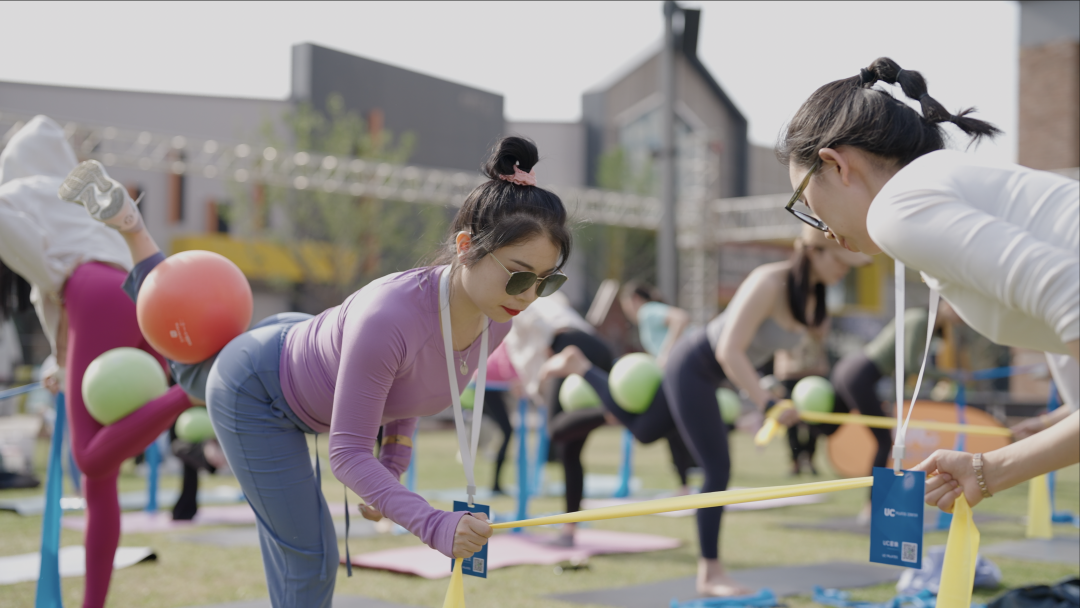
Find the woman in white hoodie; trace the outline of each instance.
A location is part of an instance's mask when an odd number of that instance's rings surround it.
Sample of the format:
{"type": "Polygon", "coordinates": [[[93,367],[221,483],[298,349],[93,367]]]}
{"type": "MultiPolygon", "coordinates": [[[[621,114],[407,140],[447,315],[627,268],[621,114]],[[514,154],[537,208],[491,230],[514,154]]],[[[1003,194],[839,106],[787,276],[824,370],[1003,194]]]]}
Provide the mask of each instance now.
{"type": "Polygon", "coordinates": [[[45,116],[34,117],[12,138],[0,156],[0,261],[32,284],[31,299],[59,366],[48,373],[46,383],[55,392],[65,386],[67,415],[70,422],[74,458],[83,476],[83,492],[87,504],[85,607],[104,607],[120,532],[120,515],[116,483],[121,462],[140,453],[192,404],[179,385],[115,423],[104,427],[90,416],[84,404],[81,389],[85,368],[100,354],[117,347],[137,347],[164,361],[144,339],[137,324],[135,306],[121,288],[133,260],[120,233],[88,216],[84,209],[61,200],[57,194],[63,180],[78,162],[60,126],[45,116]]]}

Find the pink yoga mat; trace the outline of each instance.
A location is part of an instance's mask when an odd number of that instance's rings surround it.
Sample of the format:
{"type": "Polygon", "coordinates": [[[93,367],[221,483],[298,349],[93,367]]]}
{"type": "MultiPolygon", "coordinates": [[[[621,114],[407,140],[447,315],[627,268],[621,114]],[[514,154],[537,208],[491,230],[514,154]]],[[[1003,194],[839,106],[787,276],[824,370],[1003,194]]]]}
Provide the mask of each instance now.
{"type": "MultiPolygon", "coordinates": [[[[653,535],[593,529],[578,529],[576,536],[576,545],[572,547],[557,547],[546,544],[554,539],[554,535],[543,535],[498,533],[489,541],[488,570],[517,565],[545,565],[583,559],[593,555],[619,553],[637,553],[674,549],[681,544],[677,539],[653,535]]],[[[417,575],[431,580],[450,576],[450,559],[425,545],[420,545],[351,556],[353,566],[417,575]]]]}

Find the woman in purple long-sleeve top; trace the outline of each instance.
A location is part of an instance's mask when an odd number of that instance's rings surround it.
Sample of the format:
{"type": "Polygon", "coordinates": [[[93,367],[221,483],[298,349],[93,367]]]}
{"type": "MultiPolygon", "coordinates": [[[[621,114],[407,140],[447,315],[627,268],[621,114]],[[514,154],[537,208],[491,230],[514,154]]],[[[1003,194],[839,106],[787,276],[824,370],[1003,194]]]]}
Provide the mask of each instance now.
{"type": "MultiPolygon", "coordinates": [[[[339,561],[336,534],[310,462],[305,433],[329,431],[330,462],[334,475],[371,505],[445,555],[465,559],[485,544],[492,531],[483,518],[438,510],[398,482],[411,457],[411,439],[418,417],[439,413],[452,402],[440,320],[439,280],[445,265],[411,270],[378,279],[347,298],[342,304],[304,322],[257,329],[236,338],[221,351],[207,382],[207,404],[220,443],[259,519],[264,564],[274,606],[329,606],[339,561]],[[381,455],[377,460],[372,452],[380,426],[384,427],[381,455]]],[[[557,196],[536,186],[532,170],[539,157],[534,144],[512,136],[501,141],[483,168],[490,180],[472,191],[454,220],[442,261],[450,265],[450,322],[458,386],[465,387],[479,362],[481,332],[488,326],[494,349],[510,329],[510,319],[541,295],[551,292],[566,278],[557,272],[569,255],[571,241],[563,205],[557,196]]]]}
{"type": "MultiPolygon", "coordinates": [[[[197,393],[203,377],[210,418],[225,455],[257,517],[265,572],[273,606],[330,607],[339,562],[337,537],[319,481],[318,465],[312,467],[306,434],[329,432],[330,461],[334,475],[368,503],[368,514],[381,512],[448,557],[467,558],[480,549],[493,532],[483,516],[437,510],[398,482],[411,458],[411,439],[418,417],[438,413],[452,403],[440,309],[440,277],[449,270],[449,317],[457,385],[464,388],[480,362],[481,335],[486,328],[494,350],[509,331],[513,317],[539,297],[555,292],[567,278],[558,271],[569,257],[571,242],[564,205],[555,194],[535,186],[536,146],[525,139],[510,136],[499,143],[482,169],[490,179],[472,191],[455,217],[438,265],[385,276],[349,296],[342,304],[313,317],[298,315],[270,319],[232,340],[217,355],[206,377],[206,362],[174,370],[187,391],[197,393]],[[379,458],[372,455],[380,426],[384,432],[379,458]]],[[[139,246],[133,239],[129,244],[136,253],[135,284],[163,259],[154,244],[139,246]]],[[[98,204],[124,206],[120,211],[106,209],[98,215],[114,219],[138,213],[130,199],[100,195],[98,204]]],[[[95,183],[110,183],[109,191],[121,188],[99,169],[95,183]]]]}

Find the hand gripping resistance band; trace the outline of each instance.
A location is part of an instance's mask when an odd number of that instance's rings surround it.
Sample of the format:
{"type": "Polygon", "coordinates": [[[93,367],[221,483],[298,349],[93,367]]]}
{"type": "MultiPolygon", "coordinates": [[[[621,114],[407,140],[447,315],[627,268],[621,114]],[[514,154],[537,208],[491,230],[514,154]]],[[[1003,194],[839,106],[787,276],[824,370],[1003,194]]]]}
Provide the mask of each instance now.
{"type": "MultiPolygon", "coordinates": [[[[575,523],[613,519],[699,508],[706,508],[780,498],[826,493],[873,486],[873,477],[856,478],[794,485],[734,490],[645,501],[632,504],[601,508],[491,525],[495,530],[563,523],[575,523]]],[[[962,495],[956,502],[954,515],[947,546],[938,605],[944,608],[969,607],[980,535],[973,522],[971,510],[962,495]]],[[[462,560],[456,560],[443,608],[465,608],[464,591],[461,569],[462,560]]]]}

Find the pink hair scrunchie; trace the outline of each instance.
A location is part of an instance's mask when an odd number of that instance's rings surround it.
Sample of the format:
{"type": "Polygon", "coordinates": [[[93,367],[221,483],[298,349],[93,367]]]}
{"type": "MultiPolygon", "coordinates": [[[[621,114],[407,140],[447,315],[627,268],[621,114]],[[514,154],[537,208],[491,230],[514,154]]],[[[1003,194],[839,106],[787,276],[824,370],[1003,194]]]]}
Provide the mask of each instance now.
{"type": "Polygon", "coordinates": [[[525,172],[515,165],[513,175],[499,175],[498,177],[503,180],[520,185],[527,186],[536,186],[536,179],[535,168],[528,172],[525,172]]]}

